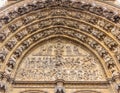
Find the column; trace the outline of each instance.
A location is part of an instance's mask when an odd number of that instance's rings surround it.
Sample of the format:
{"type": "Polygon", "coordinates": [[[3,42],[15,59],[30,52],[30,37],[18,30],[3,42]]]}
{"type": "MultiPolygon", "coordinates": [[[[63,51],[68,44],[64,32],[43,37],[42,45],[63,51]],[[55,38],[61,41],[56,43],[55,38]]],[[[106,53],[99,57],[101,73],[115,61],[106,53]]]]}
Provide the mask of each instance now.
{"type": "Polygon", "coordinates": [[[55,93],[65,93],[65,88],[64,90],[63,82],[62,81],[58,81],[56,86],[55,89],[55,93]]]}

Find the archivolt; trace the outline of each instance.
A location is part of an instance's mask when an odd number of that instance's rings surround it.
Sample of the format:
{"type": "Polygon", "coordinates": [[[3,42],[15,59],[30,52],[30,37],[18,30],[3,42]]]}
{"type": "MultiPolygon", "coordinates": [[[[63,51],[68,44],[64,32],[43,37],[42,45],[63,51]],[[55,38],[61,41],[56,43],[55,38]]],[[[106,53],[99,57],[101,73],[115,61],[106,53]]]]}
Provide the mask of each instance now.
{"type": "MultiPolygon", "coordinates": [[[[54,32],[52,33],[51,34],[51,35],[46,36],[48,37],[40,38],[40,40],[36,40],[36,42],[35,42],[29,46],[29,48],[24,51],[19,59],[16,61],[17,63],[13,73],[11,74],[13,75],[12,78],[15,78],[16,76],[17,71],[20,65],[22,60],[25,56],[27,54],[28,54],[29,51],[37,45],[39,45],[39,43],[46,41],[50,39],[57,38],[63,38],[74,41],[79,44],[83,45],[84,46],[88,49],[99,59],[101,63],[100,63],[102,68],[105,70],[106,78],[109,78],[109,73],[108,75],[107,70],[105,66],[106,65],[104,61],[95,50],[90,47],[90,46],[85,43],[83,42],[85,41],[82,41],[78,38],[76,38],[70,35],[63,32],[61,33],[63,34],[57,33],[55,33],[55,30],[57,28],[53,28],[49,29],[48,28],[45,32],[44,30],[44,33],[48,33],[47,30],[50,31],[52,29],[54,32]]],[[[63,30],[69,31],[68,30],[70,31],[70,29],[64,28],[63,30]]],[[[37,34],[39,34],[38,32],[37,34]]]]}
{"type": "Polygon", "coordinates": [[[104,68],[106,72],[110,73],[111,74],[106,76],[110,77],[118,75],[119,75],[120,67],[119,69],[120,63],[119,65],[120,57],[120,41],[119,43],[120,38],[119,37],[120,33],[119,28],[120,30],[120,16],[114,13],[113,11],[104,9],[100,6],[93,6],[93,5],[89,3],[75,2],[69,1],[55,0],[50,2],[48,1],[40,1],[42,2],[37,1],[34,3],[31,1],[25,5],[26,6],[21,5],[15,10],[10,11],[7,16],[2,16],[0,20],[1,27],[0,32],[0,60],[2,65],[5,65],[1,69],[2,74],[1,76],[1,80],[4,78],[10,79],[12,77],[11,74],[12,70],[13,72],[17,70],[14,69],[17,68],[18,63],[17,62],[17,61],[24,56],[21,55],[28,51],[30,47],[36,44],[38,44],[34,42],[39,42],[43,39],[44,39],[50,36],[64,36],[72,38],[77,40],[83,44],[91,50],[91,51],[95,52],[98,57],[101,61],[104,68]]]}
{"type": "MultiPolygon", "coordinates": [[[[22,40],[21,41],[21,42],[16,45],[10,54],[6,61],[7,62],[8,62],[6,66],[8,66],[5,69],[5,73],[9,74],[13,71],[11,70],[14,69],[16,63],[16,66],[18,63],[18,66],[20,61],[19,59],[23,58],[24,52],[25,51],[29,51],[29,47],[37,45],[38,44],[35,42],[40,42],[41,40],[49,37],[49,36],[51,37],[52,35],[57,36],[66,36],[72,38],[73,40],[76,39],[80,42],[83,42],[81,43],[86,45],[84,46],[90,47],[88,48],[92,51],[96,51],[98,55],[98,56],[102,63],[104,67],[104,69],[109,69],[109,71],[110,71],[112,75],[112,73],[116,73],[116,71],[114,72],[112,72],[111,71],[113,71],[113,67],[112,69],[111,66],[107,63],[109,63],[107,59],[106,61],[106,57],[110,57],[110,62],[115,60],[111,58],[111,56],[105,48],[105,47],[102,46],[100,42],[93,37],[86,33],[82,32],[79,31],[72,28],[67,27],[63,27],[63,26],[61,27],[58,26],[54,27],[50,28],[52,27],[50,27],[43,30],[39,30],[33,33],[32,33],[27,37],[22,40]],[[95,50],[91,49],[94,48],[95,50]]],[[[113,63],[111,63],[111,65],[116,65],[113,63]]],[[[14,76],[15,75],[11,76],[14,77],[14,76]]],[[[18,67],[17,65],[16,67],[18,67]]]]}

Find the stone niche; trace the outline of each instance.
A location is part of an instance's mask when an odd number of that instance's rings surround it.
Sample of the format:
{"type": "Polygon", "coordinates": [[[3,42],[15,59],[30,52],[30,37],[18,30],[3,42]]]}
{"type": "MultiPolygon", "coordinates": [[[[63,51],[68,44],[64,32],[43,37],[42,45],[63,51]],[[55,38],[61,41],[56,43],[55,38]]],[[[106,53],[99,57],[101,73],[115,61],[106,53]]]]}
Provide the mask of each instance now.
{"type": "Polygon", "coordinates": [[[20,63],[15,77],[15,81],[55,81],[59,79],[66,81],[106,81],[106,79],[100,63],[99,61],[92,52],[87,49],[82,45],[66,39],[60,38],[55,38],[46,41],[39,44],[35,47],[31,49],[29,53],[27,53],[20,63]]]}

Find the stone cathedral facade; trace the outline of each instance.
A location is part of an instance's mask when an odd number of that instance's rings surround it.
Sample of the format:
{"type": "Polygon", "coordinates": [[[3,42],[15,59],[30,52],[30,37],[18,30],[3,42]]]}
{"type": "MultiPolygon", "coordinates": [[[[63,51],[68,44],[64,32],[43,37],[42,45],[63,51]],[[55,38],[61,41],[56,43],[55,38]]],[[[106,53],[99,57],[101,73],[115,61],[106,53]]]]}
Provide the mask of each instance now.
{"type": "Polygon", "coordinates": [[[20,1],[9,5],[5,7],[0,10],[0,93],[120,93],[120,8],[111,4],[96,0],[22,0],[20,1]]]}

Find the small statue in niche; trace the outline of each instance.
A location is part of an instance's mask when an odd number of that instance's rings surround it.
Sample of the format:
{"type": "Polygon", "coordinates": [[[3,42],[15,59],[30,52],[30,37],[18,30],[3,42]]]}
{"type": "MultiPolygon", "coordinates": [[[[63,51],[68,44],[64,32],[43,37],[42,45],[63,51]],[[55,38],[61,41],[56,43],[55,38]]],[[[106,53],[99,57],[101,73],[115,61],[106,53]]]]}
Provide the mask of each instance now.
{"type": "Polygon", "coordinates": [[[20,56],[22,53],[22,51],[18,49],[13,53],[17,56],[15,57],[20,57],[20,56]]]}
{"type": "MultiPolygon", "coordinates": [[[[4,93],[6,88],[4,87],[6,86],[2,83],[4,82],[0,82],[0,90],[4,91],[2,92],[4,93]]],[[[0,93],[1,93],[1,92],[0,91],[0,93]]]]}
{"type": "Polygon", "coordinates": [[[14,46],[14,42],[12,41],[10,41],[5,45],[8,50],[11,50],[14,46]]]}
{"type": "Polygon", "coordinates": [[[89,10],[92,6],[91,4],[82,4],[81,7],[81,9],[85,10],[89,10]]]}
{"type": "Polygon", "coordinates": [[[120,93],[120,84],[117,84],[116,87],[117,92],[120,93]]]}
{"type": "Polygon", "coordinates": [[[5,59],[6,55],[4,53],[0,53],[0,62],[3,62],[5,59]]]}
{"type": "Polygon", "coordinates": [[[5,24],[9,23],[11,20],[9,16],[4,16],[2,19],[4,23],[5,24]]]}
{"type": "Polygon", "coordinates": [[[94,17],[93,19],[93,17],[88,21],[91,23],[95,25],[97,24],[98,20],[98,19],[94,17]]]}
{"type": "Polygon", "coordinates": [[[17,33],[15,36],[19,42],[23,37],[24,37],[22,33],[17,33]]]}
{"type": "Polygon", "coordinates": [[[27,49],[29,47],[30,43],[28,41],[24,41],[23,44],[24,48],[27,49]]]}
{"type": "Polygon", "coordinates": [[[113,22],[117,23],[120,22],[120,16],[116,15],[115,15],[113,19],[113,22]]]}
{"type": "Polygon", "coordinates": [[[8,13],[8,15],[11,19],[11,20],[18,17],[18,12],[14,11],[12,11],[8,13]]]}
{"type": "Polygon", "coordinates": [[[15,32],[17,29],[18,28],[16,24],[13,24],[8,27],[11,32],[15,32]]]}
{"type": "Polygon", "coordinates": [[[15,66],[16,62],[13,60],[9,60],[7,64],[8,66],[9,67],[13,69],[15,66]]]}
{"type": "Polygon", "coordinates": [[[19,7],[17,10],[17,11],[19,14],[20,15],[25,14],[27,12],[27,8],[25,7],[19,7]]]}
{"type": "Polygon", "coordinates": [[[30,21],[29,17],[26,17],[22,19],[23,23],[24,25],[25,23],[25,25],[29,23],[30,21]]]}
{"type": "Polygon", "coordinates": [[[6,35],[4,33],[0,33],[0,42],[4,41],[6,37],[6,35]]]}

